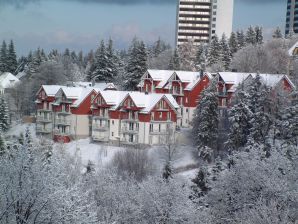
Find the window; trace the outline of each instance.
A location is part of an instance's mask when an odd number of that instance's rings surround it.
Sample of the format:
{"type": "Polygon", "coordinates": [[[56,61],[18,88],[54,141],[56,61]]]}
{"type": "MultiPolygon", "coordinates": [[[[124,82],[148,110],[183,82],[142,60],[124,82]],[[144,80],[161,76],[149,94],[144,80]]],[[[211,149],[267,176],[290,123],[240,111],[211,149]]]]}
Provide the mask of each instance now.
{"type": "Polygon", "coordinates": [[[186,113],[190,112],[188,111],[190,110],[186,109],[186,113]]]}
{"type": "Polygon", "coordinates": [[[129,137],[129,142],[133,142],[134,139],[132,134],[130,134],[129,137]]]}
{"type": "Polygon", "coordinates": [[[112,120],[112,125],[114,125],[114,120],[112,120]]]}
{"type": "Polygon", "coordinates": [[[150,124],[150,130],[148,131],[153,132],[153,124],[150,124]]]}
{"type": "Polygon", "coordinates": [[[111,133],[112,137],[114,136],[114,132],[111,133]]]}
{"type": "Polygon", "coordinates": [[[161,124],[159,124],[159,132],[161,132],[161,124]]]}
{"type": "Polygon", "coordinates": [[[161,120],[162,116],[162,112],[159,113],[159,117],[161,120]]]}

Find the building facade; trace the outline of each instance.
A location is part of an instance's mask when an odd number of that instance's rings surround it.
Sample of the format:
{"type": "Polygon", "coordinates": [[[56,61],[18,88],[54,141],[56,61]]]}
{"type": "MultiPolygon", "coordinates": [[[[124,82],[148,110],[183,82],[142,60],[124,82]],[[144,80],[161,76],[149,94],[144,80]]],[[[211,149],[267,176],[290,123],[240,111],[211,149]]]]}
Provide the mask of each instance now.
{"type": "Polygon", "coordinates": [[[191,40],[197,45],[201,43],[209,43],[211,39],[214,35],[221,36],[225,33],[226,36],[229,36],[232,31],[233,19],[233,10],[234,0],[178,0],[177,12],[176,31],[176,45],[179,46],[191,40]]]}
{"type": "Polygon", "coordinates": [[[286,22],[285,35],[287,36],[290,34],[298,33],[298,0],[287,0],[287,5],[286,22]]]}

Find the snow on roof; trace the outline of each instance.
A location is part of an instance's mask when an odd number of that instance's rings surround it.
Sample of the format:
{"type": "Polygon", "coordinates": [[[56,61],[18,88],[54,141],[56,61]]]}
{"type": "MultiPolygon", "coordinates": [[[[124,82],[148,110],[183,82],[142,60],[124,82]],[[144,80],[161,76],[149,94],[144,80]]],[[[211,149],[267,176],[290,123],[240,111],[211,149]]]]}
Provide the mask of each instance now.
{"type": "Polygon", "coordinates": [[[82,87],[62,87],[61,89],[64,93],[67,99],[79,99],[80,96],[84,88],[82,87]]]}
{"type": "MultiPolygon", "coordinates": [[[[185,90],[191,90],[201,81],[201,77],[198,78],[194,81],[190,83],[186,86],[185,90]]],[[[212,73],[204,73],[203,77],[207,76],[210,80],[211,79],[213,78],[211,74],[212,73]]]]}
{"type": "Polygon", "coordinates": [[[200,72],[196,72],[184,71],[175,71],[175,72],[181,81],[182,82],[191,83],[198,79],[199,76],[200,78],[200,72]]]}
{"type": "Polygon", "coordinates": [[[42,88],[43,88],[47,96],[55,96],[56,94],[63,86],[55,85],[42,85],[41,89],[42,88]]]}
{"type": "Polygon", "coordinates": [[[94,91],[95,92],[97,93],[96,89],[92,88],[88,88],[88,87],[86,88],[82,88],[82,92],[81,90],[80,95],[78,99],[73,103],[72,107],[77,107],[88,97],[90,93],[94,91]]]}
{"type": "Polygon", "coordinates": [[[129,93],[126,91],[114,91],[108,90],[104,91],[100,91],[100,93],[104,99],[106,104],[115,106],[113,107],[118,107],[118,106],[123,100],[127,95],[129,93]]]}
{"type": "Polygon", "coordinates": [[[114,83],[104,83],[106,82],[95,83],[93,87],[92,85],[92,82],[73,82],[74,87],[91,87],[96,88],[101,90],[112,89],[117,89],[117,88],[114,83]]]}
{"type": "MultiPolygon", "coordinates": [[[[256,77],[258,73],[241,73],[225,72],[221,72],[219,73],[218,73],[225,83],[229,84],[233,84],[233,85],[229,90],[229,92],[233,92],[236,91],[236,90],[239,85],[239,84],[248,79],[248,77],[256,78],[254,77],[256,77]]],[[[277,85],[283,78],[285,78],[289,81],[290,85],[295,88],[294,84],[291,81],[286,75],[282,74],[259,74],[261,78],[262,83],[268,86],[269,87],[273,87],[277,85]]]]}
{"type": "Polygon", "coordinates": [[[20,72],[15,76],[19,79],[21,79],[27,75],[27,73],[23,71],[21,72],[20,72]]]}
{"type": "Polygon", "coordinates": [[[6,72],[0,75],[0,87],[5,88],[13,87],[16,83],[20,81],[17,77],[12,74],[8,72],[6,72]]]}
{"type": "MultiPolygon", "coordinates": [[[[174,73],[174,71],[172,70],[152,70],[148,69],[145,75],[148,73],[154,81],[160,81],[156,88],[162,88],[167,82],[174,73]]],[[[142,86],[142,82],[138,85],[141,86],[142,86]]]]}
{"type": "Polygon", "coordinates": [[[298,42],[296,42],[288,51],[289,56],[295,56],[293,54],[295,49],[298,48],[298,42]]]}

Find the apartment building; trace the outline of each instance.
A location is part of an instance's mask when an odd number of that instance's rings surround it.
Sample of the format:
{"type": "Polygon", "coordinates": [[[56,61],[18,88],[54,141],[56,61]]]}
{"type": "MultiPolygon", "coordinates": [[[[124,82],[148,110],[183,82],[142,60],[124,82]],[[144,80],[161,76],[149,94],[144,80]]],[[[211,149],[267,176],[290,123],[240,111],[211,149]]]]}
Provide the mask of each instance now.
{"type": "Polygon", "coordinates": [[[225,33],[226,36],[229,36],[232,31],[233,19],[233,12],[234,0],[179,0],[177,8],[176,40],[176,45],[179,46],[191,40],[193,41],[195,45],[199,45],[201,43],[209,43],[211,39],[215,34],[220,37],[225,33]]]}
{"type": "Polygon", "coordinates": [[[287,7],[286,20],[285,35],[293,34],[298,33],[298,0],[287,0],[287,7]]]}
{"type": "Polygon", "coordinates": [[[119,91],[115,92],[105,91],[100,91],[93,101],[92,108],[93,119],[92,124],[92,139],[95,141],[99,141],[108,142],[106,141],[116,142],[133,145],[144,144],[148,145],[163,144],[174,142],[176,130],[176,125],[178,114],[177,110],[179,107],[172,95],[166,94],[160,94],[136,92],[123,92],[119,91]]]}
{"type": "Polygon", "coordinates": [[[156,93],[163,94],[171,94],[176,101],[179,106],[178,113],[178,118],[177,125],[180,127],[189,127],[192,120],[197,103],[198,97],[203,90],[208,86],[210,81],[212,77],[210,73],[193,72],[183,71],[159,70],[147,70],[145,74],[142,76],[141,81],[138,85],[139,90],[142,92],[156,93]]]}

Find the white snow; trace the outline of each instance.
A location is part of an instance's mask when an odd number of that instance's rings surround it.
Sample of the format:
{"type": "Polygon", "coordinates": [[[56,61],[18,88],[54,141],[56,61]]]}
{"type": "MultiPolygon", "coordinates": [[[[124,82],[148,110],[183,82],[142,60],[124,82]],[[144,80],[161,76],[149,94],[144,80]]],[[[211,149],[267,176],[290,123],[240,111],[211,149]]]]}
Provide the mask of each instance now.
{"type": "MultiPolygon", "coordinates": [[[[63,86],[57,85],[42,85],[41,90],[42,88],[45,92],[47,96],[55,96],[56,94],[63,86]]],[[[40,91],[39,89],[38,94],[40,91]]]]}
{"type": "Polygon", "coordinates": [[[17,77],[12,74],[8,72],[6,72],[0,75],[0,87],[4,88],[4,89],[12,87],[17,83],[20,81],[17,77]]]}
{"type": "Polygon", "coordinates": [[[11,137],[18,137],[22,134],[25,134],[26,129],[29,128],[29,130],[31,134],[32,137],[36,137],[36,125],[34,124],[21,123],[19,124],[15,124],[11,126],[11,127],[6,134],[6,136],[11,137]]]}

